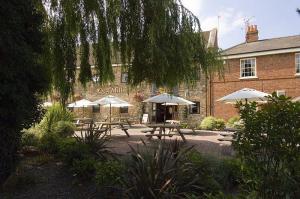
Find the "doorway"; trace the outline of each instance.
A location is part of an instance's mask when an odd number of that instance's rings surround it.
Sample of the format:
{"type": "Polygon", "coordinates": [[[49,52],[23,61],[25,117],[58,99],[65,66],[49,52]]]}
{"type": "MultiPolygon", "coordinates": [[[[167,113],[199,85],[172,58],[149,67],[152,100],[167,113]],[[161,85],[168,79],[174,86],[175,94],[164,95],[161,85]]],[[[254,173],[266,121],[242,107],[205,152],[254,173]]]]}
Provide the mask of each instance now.
{"type": "Polygon", "coordinates": [[[178,106],[174,105],[166,105],[168,106],[161,104],[156,104],[156,123],[163,123],[164,121],[165,113],[166,115],[166,120],[174,120],[178,119],[178,106]]]}

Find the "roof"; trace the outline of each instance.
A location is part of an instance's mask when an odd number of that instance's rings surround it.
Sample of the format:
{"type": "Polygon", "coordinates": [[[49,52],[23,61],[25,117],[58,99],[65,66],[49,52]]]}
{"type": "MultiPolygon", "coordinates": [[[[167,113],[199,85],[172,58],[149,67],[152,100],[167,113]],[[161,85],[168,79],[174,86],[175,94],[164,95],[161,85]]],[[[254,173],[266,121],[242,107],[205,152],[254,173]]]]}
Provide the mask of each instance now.
{"type": "Polygon", "coordinates": [[[227,49],[223,51],[222,55],[234,55],[250,53],[257,52],[262,52],[274,50],[288,49],[295,48],[299,48],[300,46],[300,35],[295,35],[297,36],[291,36],[275,38],[267,39],[263,40],[259,40],[255,42],[243,43],[237,45],[227,49]]]}

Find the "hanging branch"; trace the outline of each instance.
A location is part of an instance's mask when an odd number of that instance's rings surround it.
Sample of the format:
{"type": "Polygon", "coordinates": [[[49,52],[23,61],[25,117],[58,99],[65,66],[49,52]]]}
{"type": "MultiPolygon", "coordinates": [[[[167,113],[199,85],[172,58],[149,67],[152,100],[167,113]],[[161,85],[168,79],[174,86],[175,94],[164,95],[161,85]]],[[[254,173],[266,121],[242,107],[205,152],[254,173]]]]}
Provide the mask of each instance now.
{"type": "Polygon", "coordinates": [[[61,94],[63,104],[72,92],[76,76],[76,63],[80,63],[79,81],[84,85],[91,80],[91,65],[95,65],[101,84],[114,80],[111,59],[119,56],[124,68],[128,71],[128,78],[129,84],[134,86],[143,82],[154,83],[158,86],[172,87],[183,82],[187,83],[193,81],[200,70],[206,74],[216,71],[222,65],[216,56],[218,52],[206,48],[201,32],[199,20],[188,10],[182,4],[180,0],[162,0],[158,1],[148,0],[43,0],[48,15],[49,27],[49,45],[51,61],[54,76],[53,85],[61,94]],[[89,62],[91,55],[95,63],[89,62]],[[218,67],[209,67],[213,65],[218,67]]]}

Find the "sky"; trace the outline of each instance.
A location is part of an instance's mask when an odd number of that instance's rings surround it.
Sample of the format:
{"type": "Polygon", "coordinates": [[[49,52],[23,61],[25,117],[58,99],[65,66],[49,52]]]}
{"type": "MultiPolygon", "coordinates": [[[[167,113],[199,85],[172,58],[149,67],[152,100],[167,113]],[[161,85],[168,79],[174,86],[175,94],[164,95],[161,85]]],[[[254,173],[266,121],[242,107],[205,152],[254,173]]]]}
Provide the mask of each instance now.
{"type": "Polygon", "coordinates": [[[264,39],[287,36],[296,35],[300,34],[300,16],[295,10],[300,7],[300,0],[182,0],[182,3],[200,19],[201,27],[203,31],[212,29],[213,28],[218,28],[218,39],[220,48],[225,49],[243,42],[245,41],[245,21],[249,21],[250,25],[257,25],[259,32],[259,39],[264,39]]]}

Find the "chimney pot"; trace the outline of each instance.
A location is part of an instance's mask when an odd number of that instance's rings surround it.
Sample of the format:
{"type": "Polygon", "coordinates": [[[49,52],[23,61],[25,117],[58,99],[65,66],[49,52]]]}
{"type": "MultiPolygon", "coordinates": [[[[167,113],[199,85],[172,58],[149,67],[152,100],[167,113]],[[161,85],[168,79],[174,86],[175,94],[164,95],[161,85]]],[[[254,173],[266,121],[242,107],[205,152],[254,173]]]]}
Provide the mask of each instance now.
{"type": "Polygon", "coordinates": [[[247,30],[246,37],[246,42],[248,43],[258,41],[258,32],[257,25],[249,25],[247,30]]]}

